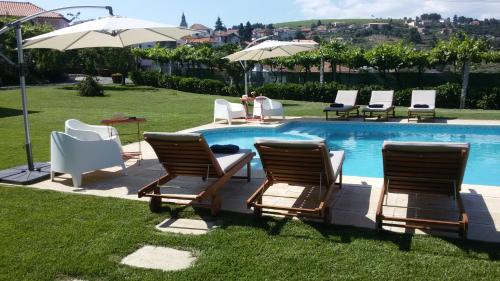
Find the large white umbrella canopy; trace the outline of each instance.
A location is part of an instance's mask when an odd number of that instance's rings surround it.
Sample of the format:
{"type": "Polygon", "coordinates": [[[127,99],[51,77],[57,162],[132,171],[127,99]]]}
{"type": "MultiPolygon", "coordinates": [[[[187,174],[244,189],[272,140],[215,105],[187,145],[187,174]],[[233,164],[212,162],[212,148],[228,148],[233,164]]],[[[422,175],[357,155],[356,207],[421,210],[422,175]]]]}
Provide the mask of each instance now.
{"type": "Polygon", "coordinates": [[[189,35],[195,34],[196,31],[171,25],[124,17],[111,16],[78,24],[24,40],[23,48],[27,49],[36,48],[56,49],[62,51],[73,49],[100,47],[123,47],[147,42],[164,41],[175,41],[189,35]]]}
{"type": "Polygon", "coordinates": [[[231,61],[257,61],[270,58],[291,56],[297,53],[306,51],[310,51],[318,48],[319,44],[315,42],[307,41],[281,41],[269,40],[263,42],[259,44],[237,52],[227,56],[225,58],[231,61]]]}

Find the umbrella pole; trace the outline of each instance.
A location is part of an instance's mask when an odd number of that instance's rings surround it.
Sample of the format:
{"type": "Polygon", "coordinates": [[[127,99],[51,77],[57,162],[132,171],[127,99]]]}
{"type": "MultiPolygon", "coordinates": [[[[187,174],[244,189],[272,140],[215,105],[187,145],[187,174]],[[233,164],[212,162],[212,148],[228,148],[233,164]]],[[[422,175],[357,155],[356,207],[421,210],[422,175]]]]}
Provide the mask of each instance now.
{"type": "Polygon", "coordinates": [[[244,75],[245,91],[245,95],[248,95],[248,78],[247,65],[245,60],[244,62],[244,75]]]}
{"type": "Polygon", "coordinates": [[[29,125],[27,105],[26,87],[25,78],[25,69],[24,56],[22,42],[22,38],[21,25],[17,24],[15,28],[16,30],[16,35],[18,55],[19,80],[20,82],[20,90],[22,101],[23,120],[24,124],[25,138],[25,147],[27,155],[28,167],[29,171],[33,171],[34,169],[32,150],[29,129],[29,125]]]}

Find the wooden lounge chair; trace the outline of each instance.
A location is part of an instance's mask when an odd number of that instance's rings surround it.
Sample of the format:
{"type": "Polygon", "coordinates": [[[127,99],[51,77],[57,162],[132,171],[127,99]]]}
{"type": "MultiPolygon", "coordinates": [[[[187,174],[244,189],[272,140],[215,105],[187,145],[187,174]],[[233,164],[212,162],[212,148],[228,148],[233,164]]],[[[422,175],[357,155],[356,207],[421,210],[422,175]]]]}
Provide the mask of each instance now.
{"type": "Polygon", "coordinates": [[[356,111],[356,116],[359,116],[359,107],[356,103],[357,96],[358,94],[358,90],[338,90],[335,100],[335,104],[341,104],[344,106],[338,107],[333,107],[329,106],[324,108],[325,115],[325,119],[328,120],[328,112],[335,112],[338,117],[344,119],[348,119],[352,111],[356,111]]]}
{"type": "MultiPolygon", "coordinates": [[[[380,197],[376,214],[377,228],[388,226],[450,232],[457,232],[460,236],[465,238],[467,234],[468,218],[461,200],[460,191],[470,147],[468,143],[398,142],[390,142],[386,141],[382,148],[384,171],[384,179],[383,190],[380,197]],[[443,210],[437,210],[433,208],[419,208],[415,206],[408,206],[406,216],[384,214],[384,207],[392,207],[401,208],[401,206],[391,206],[384,202],[390,192],[399,193],[406,193],[417,196],[424,193],[431,194],[438,200],[440,195],[446,195],[452,198],[456,204],[457,210],[444,210],[446,216],[443,216],[443,210]],[[407,216],[411,213],[415,215],[407,216]]],[[[443,197],[444,201],[448,199],[443,197]]]]}
{"type": "Polygon", "coordinates": [[[241,149],[238,153],[232,154],[214,154],[209,147],[202,135],[197,133],[177,134],[179,133],[158,133],[144,132],[145,139],[153,148],[160,162],[167,172],[167,174],[140,189],[138,193],[138,197],[151,197],[150,202],[150,208],[154,212],[159,210],[163,197],[169,202],[184,205],[197,205],[203,207],[209,207],[214,215],[220,210],[221,202],[217,195],[217,191],[231,178],[243,178],[250,182],[251,174],[251,167],[250,162],[255,155],[251,150],[245,150],[241,149]],[[211,183],[207,187],[197,194],[161,193],[160,188],[166,183],[178,176],[190,176],[199,177],[205,180],[208,178],[216,178],[215,182],[211,183]],[[246,165],[247,167],[247,173],[246,177],[239,177],[233,176],[246,165]],[[203,203],[208,200],[211,203],[203,203]]]}
{"type": "Polygon", "coordinates": [[[436,90],[412,90],[411,105],[408,109],[408,123],[412,117],[417,117],[417,121],[418,120],[425,116],[432,116],[432,120],[435,121],[435,110],[436,90]]]}
{"type": "Polygon", "coordinates": [[[378,114],[378,117],[385,115],[386,122],[389,120],[389,115],[392,111],[392,116],[395,117],[395,108],[393,105],[393,100],[394,90],[388,90],[386,91],[372,91],[370,101],[368,106],[364,107],[362,111],[363,113],[363,120],[366,121],[366,114],[369,113],[369,117],[371,117],[375,114],[378,114]],[[377,105],[382,107],[374,107],[377,105]]]}
{"type": "Polygon", "coordinates": [[[264,213],[321,218],[326,222],[329,222],[329,203],[336,185],[341,189],[342,183],[342,167],[344,159],[344,151],[337,151],[329,152],[327,145],[324,141],[286,141],[265,139],[261,139],[256,142],[255,146],[259,153],[266,176],[266,180],[247,201],[247,206],[249,209],[253,207],[254,213],[258,216],[264,213]],[[270,187],[279,183],[301,186],[309,189],[304,189],[305,196],[304,200],[311,200],[318,201],[317,207],[304,207],[305,202],[301,202],[299,206],[288,207],[266,204],[263,203],[263,198],[270,187]],[[335,183],[337,178],[339,178],[339,183],[335,183]],[[313,189],[317,189],[315,194],[313,189]]]}

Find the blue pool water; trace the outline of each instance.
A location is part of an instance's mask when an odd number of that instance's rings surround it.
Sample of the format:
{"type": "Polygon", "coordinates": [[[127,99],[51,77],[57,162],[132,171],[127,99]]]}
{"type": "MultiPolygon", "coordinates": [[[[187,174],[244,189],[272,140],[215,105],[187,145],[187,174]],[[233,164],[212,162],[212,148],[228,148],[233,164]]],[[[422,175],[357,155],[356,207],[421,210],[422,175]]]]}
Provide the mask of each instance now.
{"type": "MultiPolygon", "coordinates": [[[[500,186],[500,126],[479,126],[428,124],[402,124],[335,122],[312,122],[296,121],[274,128],[253,127],[239,128],[226,128],[201,131],[209,144],[235,144],[243,148],[255,150],[253,145],[256,138],[267,137],[284,139],[305,140],[322,138],[327,140],[330,150],[346,150],[346,159],[344,165],[344,174],[354,176],[383,177],[381,148],[384,140],[407,141],[470,142],[471,148],[464,181],[464,183],[500,186]]],[[[262,167],[258,155],[252,164],[256,167],[262,167]]]]}

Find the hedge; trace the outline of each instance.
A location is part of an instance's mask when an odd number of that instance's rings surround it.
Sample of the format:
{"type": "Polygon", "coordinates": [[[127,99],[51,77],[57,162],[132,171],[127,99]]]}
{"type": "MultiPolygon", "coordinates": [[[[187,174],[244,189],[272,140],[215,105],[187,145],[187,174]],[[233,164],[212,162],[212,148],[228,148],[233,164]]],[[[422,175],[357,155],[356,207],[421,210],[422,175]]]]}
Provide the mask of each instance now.
{"type": "MultiPolygon", "coordinates": [[[[383,90],[384,88],[379,85],[370,85],[358,87],[332,82],[321,84],[317,82],[308,82],[303,84],[287,83],[269,83],[259,87],[249,89],[258,93],[273,99],[281,99],[301,101],[322,102],[328,103],[334,101],[337,91],[343,89],[355,89],[359,90],[357,104],[368,104],[372,90],[383,90]]],[[[243,91],[235,86],[229,86],[222,81],[211,79],[202,79],[191,77],[172,76],[164,75],[158,72],[147,71],[131,72],[131,79],[137,85],[145,85],[154,87],[158,87],[203,94],[229,96],[240,96],[243,91]]],[[[470,91],[467,102],[468,108],[496,109],[500,109],[500,88],[491,88],[479,91],[470,91]]],[[[436,106],[440,108],[458,108],[461,89],[461,85],[454,83],[448,83],[435,87],[431,87],[427,89],[435,89],[437,93],[436,102],[436,106]]],[[[395,91],[394,102],[395,106],[409,106],[411,98],[411,91],[417,88],[408,88],[395,91]]]]}

